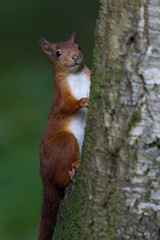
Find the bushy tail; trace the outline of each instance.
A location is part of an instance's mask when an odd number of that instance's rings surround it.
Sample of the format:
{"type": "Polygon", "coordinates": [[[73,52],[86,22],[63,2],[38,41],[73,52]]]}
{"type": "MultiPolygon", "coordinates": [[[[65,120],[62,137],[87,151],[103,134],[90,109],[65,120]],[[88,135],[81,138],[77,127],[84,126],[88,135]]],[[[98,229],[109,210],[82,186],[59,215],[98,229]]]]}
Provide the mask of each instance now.
{"type": "Polygon", "coordinates": [[[37,240],[51,240],[53,235],[55,225],[56,225],[57,214],[58,212],[60,202],[64,197],[64,193],[65,189],[64,188],[60,188],[57,186],[53,185],[51,186],[44,186],[43,189],[42,207],[41,212],[41,216],[38,233],[37,240]]]}

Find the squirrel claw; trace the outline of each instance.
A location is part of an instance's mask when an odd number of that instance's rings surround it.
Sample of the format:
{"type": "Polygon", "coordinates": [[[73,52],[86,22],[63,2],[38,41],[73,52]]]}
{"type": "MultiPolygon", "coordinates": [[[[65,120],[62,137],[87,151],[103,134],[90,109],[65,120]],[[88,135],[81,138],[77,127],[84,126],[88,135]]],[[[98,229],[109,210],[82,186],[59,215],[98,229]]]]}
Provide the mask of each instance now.
{"type": "Polygon", "coordinates": [[[81,159],[79,159],[79,160],[71,164],[73,165],[70,165],[74,168],[78,168],[79,166],[80,161],[81,163],[81,159]]]}
{"type": "Polygon", "coordinates": [[[73,180],[73,178],[75,173],[75,169],[78,168],[79,164],[81,160],[80,158],[78,161],[74,162],[71,164],[72,168],[72,171],[69,171],[69,175],[71,180],[73,180]]]}
{"type": "Polygon", "coordinates": [[[87,104],[86,102],[85,107],[88,108],[89,106],[88,102],[87,104]]]}
{"type": "Polygon", "coordinates": [[[69,171],[69,175],[71,179],[72,181],[75,173],[75,170],[76,169],[72,168],[72,171],[69,171]]]}

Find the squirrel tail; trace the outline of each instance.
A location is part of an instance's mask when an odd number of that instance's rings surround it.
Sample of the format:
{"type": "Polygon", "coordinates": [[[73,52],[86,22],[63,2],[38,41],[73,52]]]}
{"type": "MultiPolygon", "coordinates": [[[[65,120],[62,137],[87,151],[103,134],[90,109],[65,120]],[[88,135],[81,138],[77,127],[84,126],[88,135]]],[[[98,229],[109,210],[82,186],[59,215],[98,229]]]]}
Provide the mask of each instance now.
{"type": "Polygon", "coordinates": [[[42,207],[41,211],[41,215],[37,240],[51,240],[54,232],[54,228],[56,224],[57,215],[59,207],[60,201],[64,198],[65,188],[61,188],[55,185],[52,185],[48,186],[44,186],[43,189],[42,207]]]}

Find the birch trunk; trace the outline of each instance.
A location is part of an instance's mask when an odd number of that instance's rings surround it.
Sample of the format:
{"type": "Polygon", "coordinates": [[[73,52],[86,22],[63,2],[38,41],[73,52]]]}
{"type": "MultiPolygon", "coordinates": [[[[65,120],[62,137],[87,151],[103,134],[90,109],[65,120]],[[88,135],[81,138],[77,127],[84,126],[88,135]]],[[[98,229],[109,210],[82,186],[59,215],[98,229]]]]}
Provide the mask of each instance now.
{"type": "Polygon", "coordinates": [[[95,44],[92,85],[91,89],[90,108],[89,112],[81,166],[76,173],[74,183],[71,183],[66,192],[66,196],[61,206],[60,212],[56,229],[54,239],[64,239],[73,240],[77,239],[88,240],[96,239],[116,240],[139,239],[156,240],[160,239],[160,0],[138,0],[134,1],[126,0],[101,0],[100,7],[95,36],[95,44]]]}

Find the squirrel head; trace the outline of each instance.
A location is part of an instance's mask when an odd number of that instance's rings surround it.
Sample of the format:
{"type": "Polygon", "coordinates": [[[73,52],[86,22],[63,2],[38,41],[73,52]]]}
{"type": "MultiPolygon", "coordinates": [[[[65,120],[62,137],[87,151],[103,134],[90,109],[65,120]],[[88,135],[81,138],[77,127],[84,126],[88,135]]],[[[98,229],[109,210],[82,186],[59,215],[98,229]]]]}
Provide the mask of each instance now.
{"type": "Polygon", "coordinates": [[[52,63],[53,68],[55,73],[75,73],[79,71],[83,68],[84,64],[84,61],[83,56],[80,50],[81,50],[78,44],[76,43],[75,38],[75,32],[71,31],[71,36],[69,40],[65,42],[55,43],[51,43],[49,42],[45,39],[44,38],[40,39],[40,42],[43,50],[49,57],[52,63]]]}

